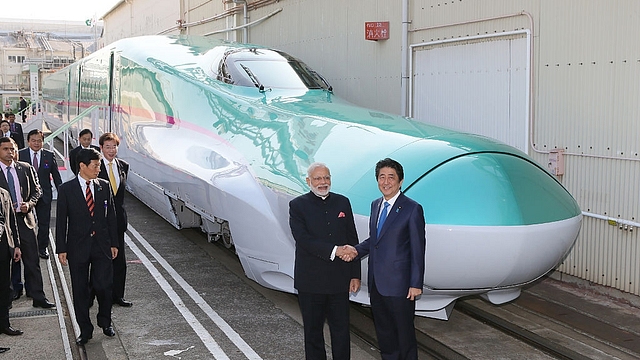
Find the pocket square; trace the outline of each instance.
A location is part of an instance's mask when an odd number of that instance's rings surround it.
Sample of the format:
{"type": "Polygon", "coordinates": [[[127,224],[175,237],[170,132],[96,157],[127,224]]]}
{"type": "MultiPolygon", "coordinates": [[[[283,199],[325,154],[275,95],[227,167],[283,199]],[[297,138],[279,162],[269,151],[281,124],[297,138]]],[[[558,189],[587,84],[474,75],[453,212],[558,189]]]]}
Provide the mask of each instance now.
{"type": "Polygon", "coordinates": [[[345,214],[344,212],[340,212],[338,216],[338,218],[342,218],[347,216],[345,214]]]}

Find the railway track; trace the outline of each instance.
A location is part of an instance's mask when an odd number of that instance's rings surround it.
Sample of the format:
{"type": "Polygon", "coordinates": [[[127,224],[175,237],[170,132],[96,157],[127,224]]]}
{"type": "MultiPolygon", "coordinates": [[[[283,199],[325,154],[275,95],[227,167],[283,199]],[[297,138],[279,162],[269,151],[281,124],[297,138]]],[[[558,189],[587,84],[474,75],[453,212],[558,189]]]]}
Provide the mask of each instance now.
{"type": "MultiPolygon", "coordinates": [[[[616,323],[617,319],[597,318],[578,308],[584,304],[564,304],[565,299],[554,299],[552,290],[537,291],[535,286],[529,291],[525,289],[519,299],[511,303],[497,306],[488,303],[478,298],[471,298],[458,301],[449,320],[445,321],[416,317],[416,334],[420,359],[492,359],[496,358],[511,359],[519,358],[536,359],[640,359],[640,334],[632,329],[621,327],[616,323]]],[[[377,342],[370,307],[352,303],[350,332],[365,345],[373,356],[378,357],[377,342]]],[[[598,308],[591,308],[590,312],[598,312],[598,308]]],[[[295,302],[295,295],[288,295],[295,302]]]]}

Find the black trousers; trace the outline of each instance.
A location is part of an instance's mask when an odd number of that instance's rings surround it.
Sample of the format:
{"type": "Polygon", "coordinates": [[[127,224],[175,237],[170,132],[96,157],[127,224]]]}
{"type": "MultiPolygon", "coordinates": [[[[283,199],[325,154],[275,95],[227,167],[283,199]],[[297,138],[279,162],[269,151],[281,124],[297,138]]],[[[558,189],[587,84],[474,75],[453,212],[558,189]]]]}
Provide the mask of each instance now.
{"type": "Polygon", "coordinates": [[[370,299],[375,328],[382,359],[385,360],[417,360],[417,345],[414,322],[415,302],[406,298],[406,296],[400,297],[383,296],[379,293],[374,281],[370,286],[370,299]]]}
{"type": "Polygon", "coordinates": [[[24,215],[17,214],[17,218],[20,241],[20,249],[22,254],[22,258],[20,262],[13,262],[12,268],[11,281],[15,292],[21,291],[23,286],[21,282],[21,264],[24,264],[24,269],[25,289],[28,295],[37,301],[42,301],[46,298],[43,289],[43,282],[38,253],[38,248],[35,231],[34,229],[29,229],[24,222],[24,215]]]}
{"type": "Polygon", "coordinates": [[[97,317],[97,323],[99,327],[103,328],[111,325],[112,292],[113,274],[113,269],[112,260],[100,249],[98,245],[94,244],[91,249],[90,259],[85,262],[81,262],[69,260],[69,267],[72,284],[73,302],[77,321],[81,331],[81,336],[87,338],[91,337],[94,328],[91,322],[89,313],[90,295],[89,279],[91,276],[92,282],[92,288],[96,295],[99,307],[97,317]]]}
{"type": "Polygon", "coordinates": [[[38,246],[39,250],[43,251],[48,248],[49,242],[49,235],[51,212],[51,201],[46,202],[41,198],[36,204],[35,208],[37,217],[38,229],[37,238],[38,246]]]}
{"type": "Polygon", "coordinates": [[[346,360],[350,359],[349,305],[349,296],[347,291],[342,293],[330,294],[299,293],[298,298],[304,325],[305,351],[307,360],[326,360],[325,344],[324,339],[323,330],[325,319],[327,320],[330,330],[332,354],[334,360],[346,360]]]}
{"type": "Polygon", "coordinates": [[[0,329],[8,328],[10,326],[9,319],[9,306],[11,302],[10,274],[11,264],[11,252],[8,243],[6,234],[3,234],[0,238],[0,329]]]}

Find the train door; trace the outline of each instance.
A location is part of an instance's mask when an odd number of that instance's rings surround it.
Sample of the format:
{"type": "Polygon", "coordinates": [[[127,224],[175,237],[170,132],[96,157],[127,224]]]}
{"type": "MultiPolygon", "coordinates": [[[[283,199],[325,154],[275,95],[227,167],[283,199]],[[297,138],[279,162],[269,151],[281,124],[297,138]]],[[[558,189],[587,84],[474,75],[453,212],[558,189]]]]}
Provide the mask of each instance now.
{"type": "Polygon", "coordinates": [[[109,70],[110,78],[109,85],[110,83],[109,96],[109,113],[110,131],[114,132],[117,134],[122,135],[121,117],[120,106],[120,78],[119,74],[120,64],[120,56],[116,53],[112,52],[110,58],[110,63],[109,70]]]}

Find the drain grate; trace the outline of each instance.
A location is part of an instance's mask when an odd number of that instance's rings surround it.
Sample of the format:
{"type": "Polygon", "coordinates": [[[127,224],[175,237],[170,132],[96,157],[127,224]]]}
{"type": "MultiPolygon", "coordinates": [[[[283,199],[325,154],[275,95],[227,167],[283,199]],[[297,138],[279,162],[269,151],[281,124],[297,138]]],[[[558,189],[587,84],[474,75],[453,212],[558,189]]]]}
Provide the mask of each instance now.
{"type": "Polygon", "coordinates": [[[9,314],[9,318],[33,317],[38,316],[57,315],[57,310],[53,309],[41,309],[43,310],[38,310],[19,312],[13,312],[9,314]]]}

